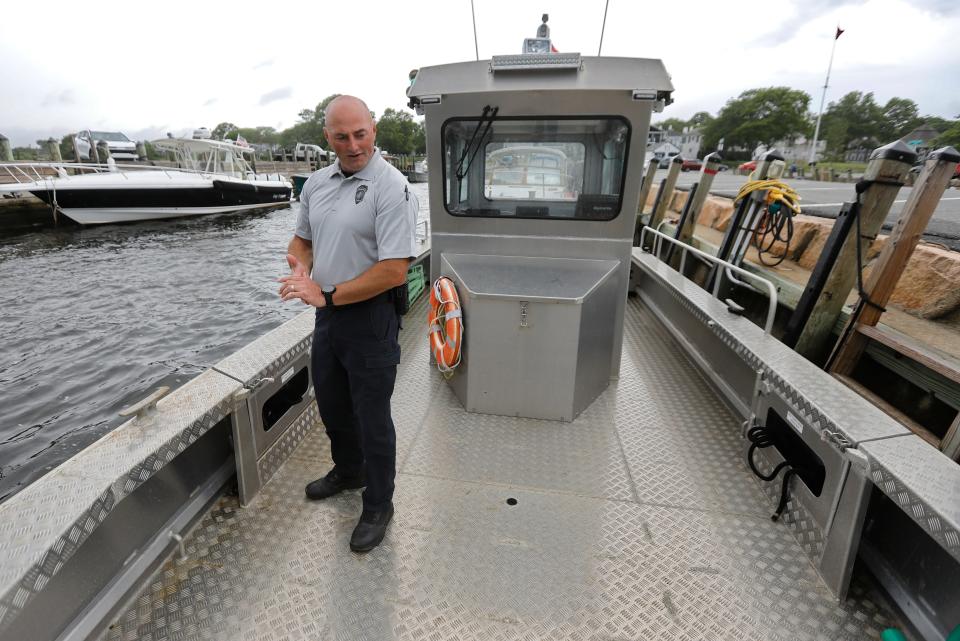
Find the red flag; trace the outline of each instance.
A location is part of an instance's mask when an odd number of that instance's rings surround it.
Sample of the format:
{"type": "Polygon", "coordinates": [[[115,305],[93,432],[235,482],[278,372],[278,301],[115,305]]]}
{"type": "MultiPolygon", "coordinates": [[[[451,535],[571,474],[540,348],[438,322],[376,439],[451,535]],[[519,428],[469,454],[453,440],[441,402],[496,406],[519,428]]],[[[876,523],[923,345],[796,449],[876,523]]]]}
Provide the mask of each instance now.
{"type": "Polygon", "coordinates": [[[842,33],[845,31],[838,26],[836,31],[835,40],[839,38],[842,33]]]}

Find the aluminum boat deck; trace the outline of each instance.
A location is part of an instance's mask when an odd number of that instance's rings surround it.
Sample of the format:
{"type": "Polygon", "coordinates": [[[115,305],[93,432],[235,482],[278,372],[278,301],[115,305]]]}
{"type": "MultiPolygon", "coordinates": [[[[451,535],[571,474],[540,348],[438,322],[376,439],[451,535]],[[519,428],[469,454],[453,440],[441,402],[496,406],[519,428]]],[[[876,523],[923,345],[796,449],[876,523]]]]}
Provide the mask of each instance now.
{"type": "Polygon", "coordinates": [[[795,641],[806,639],[877,640],[884,627],[901,624],[865,572],[856,571],[848,598],[837,603],[787,526],[770,521],[772,506],[744,463],[739,423],[645,304],[631,297],[627,309],[621,375],[581,416],[569,423],[466,413],[432,365],[421,322],[426,310],[422,299],[406,318],[394,408],[398,447],[396,516],[382,545],[366,556],[350,553],[347,542],[361,507],[357,490],[321,503],[305,500],[302,487],[332,466],[327,440],[319,423],[245,510],[234,496],[221,496],[185,539],[185,560],[174,553],[122,609],[102,638],[108,640],[279,639],[565,639],[588,640],[663,639],[795,641]]]}

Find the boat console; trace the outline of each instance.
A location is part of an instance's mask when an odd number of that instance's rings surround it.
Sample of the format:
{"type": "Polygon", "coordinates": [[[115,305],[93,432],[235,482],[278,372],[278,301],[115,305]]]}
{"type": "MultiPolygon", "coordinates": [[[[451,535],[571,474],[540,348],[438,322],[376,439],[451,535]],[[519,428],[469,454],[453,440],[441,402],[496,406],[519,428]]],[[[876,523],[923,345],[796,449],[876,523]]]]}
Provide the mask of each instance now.
{"type": "Polygon", "coordinates": [[[670,101],[672,85],[661,60],[586,57],[576,53],[555,54],[539,52],[419,69],[408,91],[411,106],[426,116],[428,155],[431,159],[430,202],[433,255],[431,278],[450,277],[461,296],[465,328],[462,362],[448,382],[467,411],[571,422],[619,375],[632,241],[642,175],[630,168],[642,168],[651,114],[670,101]]]}

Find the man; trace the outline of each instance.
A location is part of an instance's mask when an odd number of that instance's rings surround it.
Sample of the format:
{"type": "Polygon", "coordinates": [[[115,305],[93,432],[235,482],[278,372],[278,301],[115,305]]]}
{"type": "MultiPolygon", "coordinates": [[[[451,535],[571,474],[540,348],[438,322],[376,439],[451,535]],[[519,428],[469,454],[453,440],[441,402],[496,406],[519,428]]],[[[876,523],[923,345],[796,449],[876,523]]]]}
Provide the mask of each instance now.
{"type": "Polygon", "coordinates": [[[399,320],[391,296],[391,289],[405,282],[410,259],[416,255],[415,227],[418,204],[403,175],[383,159],[375,145],[376,127],[367,105],[354,96],[338,96],[325,110],[324,134],[338,161],[310,176],[301,192],[301,210],[287,256],[292,275],[281,278],[280,294],[285,302],[295,298],[317,308],[312,351],[312,372],[318,407],[330,442],[334,466],[327,475],[306,485],[307,498],[321,500],[346,490],[364,487],[362,514],[349,542],[354,552],[369,552],[382,541],[393,512],[396,449],[390,402],[401,352],[398,342],[399,320]]]}

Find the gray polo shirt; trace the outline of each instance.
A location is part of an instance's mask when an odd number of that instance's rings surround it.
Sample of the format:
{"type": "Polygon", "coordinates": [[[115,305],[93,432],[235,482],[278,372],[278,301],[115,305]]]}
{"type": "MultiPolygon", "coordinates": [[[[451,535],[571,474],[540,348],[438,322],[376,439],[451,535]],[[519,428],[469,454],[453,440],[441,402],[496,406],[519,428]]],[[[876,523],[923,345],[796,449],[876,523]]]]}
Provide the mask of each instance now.
{"type": "Polygon", "coordinates": [[[410,190],[406,178],[380,155],[378,148],[365,168],[349,177],[343,176],[339,161],[312,174],[304,185],[300,197],[301,207],[295,232],[297,236],[312,242],[314,264],[311,278],[320,285],[335,285],[355,278],[381,260],[397,258],[414,258],[417,254],[415,229],[419,205],[416,197],[410,190]]]}

